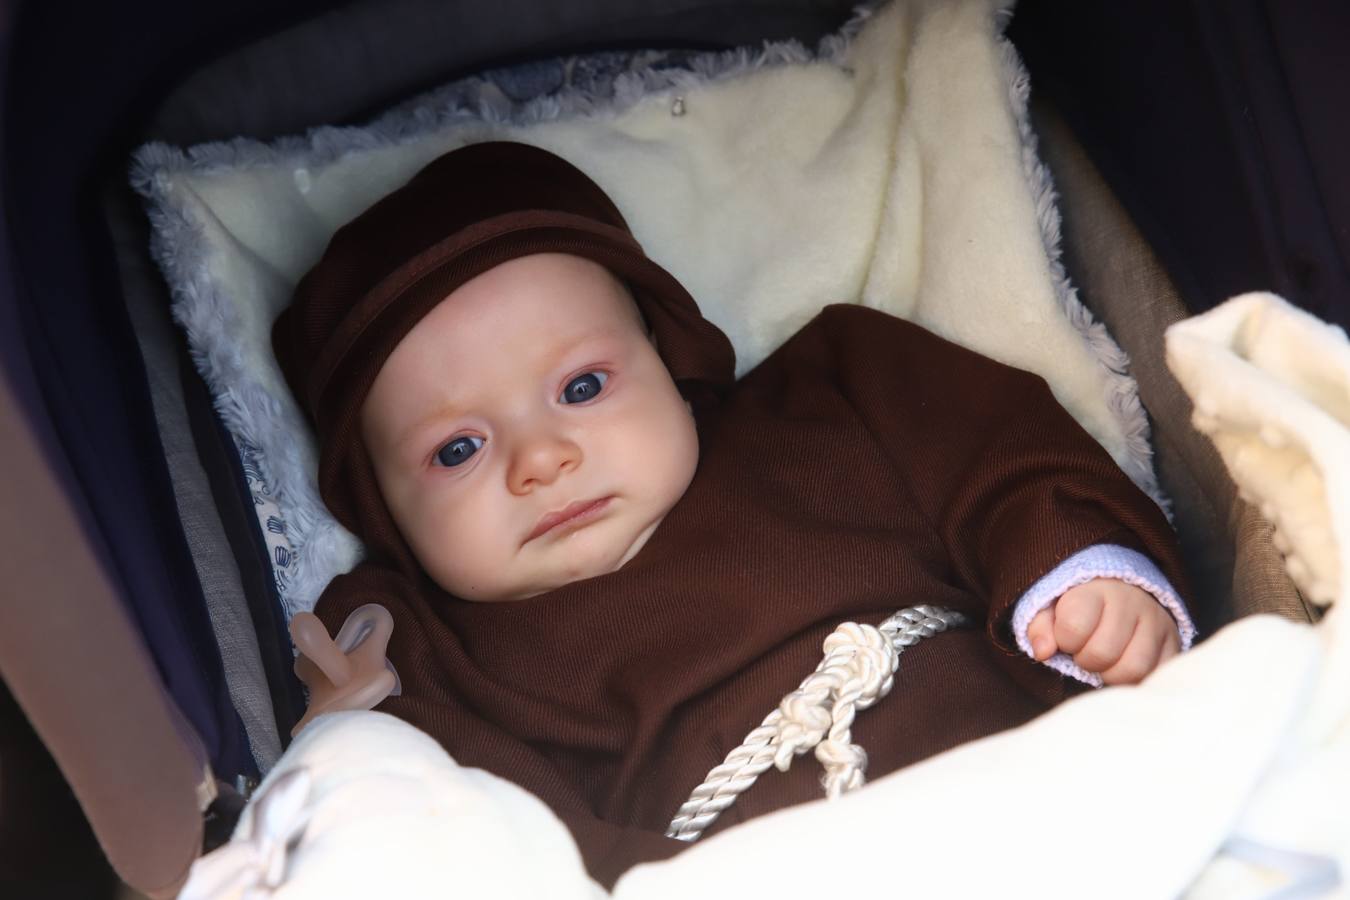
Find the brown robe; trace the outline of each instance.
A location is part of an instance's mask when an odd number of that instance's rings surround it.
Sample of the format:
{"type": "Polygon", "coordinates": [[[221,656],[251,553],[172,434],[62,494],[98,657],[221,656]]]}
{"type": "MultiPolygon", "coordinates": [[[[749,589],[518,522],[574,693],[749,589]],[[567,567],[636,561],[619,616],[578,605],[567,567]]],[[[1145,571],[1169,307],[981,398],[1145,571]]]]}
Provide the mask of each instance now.
{"type": "MultiPolygon", "coordinates": [[[[853,738],[868,752],[871,779],[966,741],[1024,723],[1079,689],[1075,684],[1020,654],[1007,631],[1012,604],[1033,582],[1076,551],[1099,542],[1125,545],[1151,556],[1183,598],[1190,594],[1174,535],[1159,509],[1055,400],[1041,377],[997,363],[880,311],[832,305],[720,398],[696,406],[701,455],[694,481],[639,553],[619,570],[516,603],[475,604],[444,594],[398,552],[380,553],[332,583],[315,610],[332,632],[363,602],[383,603],[396,620],[390,651],[404,691],[378,706],[436,737],[459,763],[499,774],[538,795],[570,826],[592,876],[607,887],[637,862],[670,856],[687,846],[662,834],[688,793],[820,662],[822,640],[843,620],[877,624],[902,606],[934,604],[968,612],[981,626],[937,635],[904,653],[892,692],[856,718],[853,738]]],[[[796,758],[789,773],[768,770],[709,830],[709,834],[771,810],[821,796],[820,765],[809,754],[796,758]]]]}

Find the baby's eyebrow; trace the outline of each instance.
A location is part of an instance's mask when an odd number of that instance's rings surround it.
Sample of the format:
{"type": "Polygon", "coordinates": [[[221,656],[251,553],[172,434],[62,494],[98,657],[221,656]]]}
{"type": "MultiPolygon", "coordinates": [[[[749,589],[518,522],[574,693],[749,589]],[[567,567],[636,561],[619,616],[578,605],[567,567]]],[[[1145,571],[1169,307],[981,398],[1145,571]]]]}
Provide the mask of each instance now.
{"type": "Polygon", "coordinates": [[[401,449],[434,425],[443,421],[454,418],[460,414],[460,410],[452,405],[441,405],[428,415],[422,418],[402,431],[395,441],[395,446],[401,449]]]}

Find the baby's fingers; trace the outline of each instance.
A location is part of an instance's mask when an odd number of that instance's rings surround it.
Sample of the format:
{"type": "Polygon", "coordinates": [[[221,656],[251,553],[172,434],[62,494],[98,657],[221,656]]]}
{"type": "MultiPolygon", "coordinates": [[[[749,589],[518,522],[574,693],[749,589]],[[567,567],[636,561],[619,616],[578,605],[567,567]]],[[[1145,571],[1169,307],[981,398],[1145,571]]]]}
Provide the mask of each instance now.
{"type": "Polygon", "coordinates": [[[1135,633],[1129,644],[1114,665],[1100,674],[1105,685],[1133,684],[1143,680],[1159,663],[1169,639],[1166,633],[1159,634],[1140,627],[1135,633]]]}
{"type": "Polygon", "coordinates": [[[1105,604],[1095,629],[1086,643],[1074,656],[1074,661],[1085,671],[1103,673],[1118,664],[1137,635],[1138,617],[1122,604],[1105,604]]]}
{"type": "Polygon", "coordinates": [[[1033,657],[1038,661],[1044,661],[1054,655],[1058,648],[1054,636],[1054,606],[1050,605],[1038,612],[1028,625],[1027,637],[1032,649],[1033,657]]]}
{"type": "Polygon", "coordinates": [[[1091,582],[1067,590],[1055,604],[1054,627],[1054,637],[1058,649],[1071,655],[1077,654],[1087,643],[1097,629],[1102,617],[1104,601],[1099,586],[1091,582]]]}

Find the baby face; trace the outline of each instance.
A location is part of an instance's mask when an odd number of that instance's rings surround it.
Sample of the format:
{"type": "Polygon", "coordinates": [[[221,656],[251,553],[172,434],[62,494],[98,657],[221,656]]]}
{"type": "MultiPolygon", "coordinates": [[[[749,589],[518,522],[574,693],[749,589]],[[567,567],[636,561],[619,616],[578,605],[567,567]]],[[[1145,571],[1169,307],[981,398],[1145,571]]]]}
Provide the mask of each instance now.
{"type": "Polygon", "coordinates": [[[361,410],[361,429],[382,494],[399,529],[425,571],[446,591],[470,601],[505,601],[535,596],[573,581],[617,570],[637,553],[691,483],[699,447],[694,421],[622,284],[600,264],[565,254],[538,254],[507,261],[459,287],[413,328],[384,363],[361,410]]]}

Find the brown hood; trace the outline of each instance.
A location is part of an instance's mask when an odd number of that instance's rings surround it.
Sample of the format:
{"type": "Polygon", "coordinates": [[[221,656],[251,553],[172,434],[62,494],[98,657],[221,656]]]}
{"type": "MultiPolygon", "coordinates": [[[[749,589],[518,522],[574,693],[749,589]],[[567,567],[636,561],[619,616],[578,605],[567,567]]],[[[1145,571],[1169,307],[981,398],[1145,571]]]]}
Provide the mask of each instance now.
{"type": "Polygon", "coordinates": [[[334,234],[320,261],[300,281],[292,303],[273,324],[273,347],[289,386],[316,429],[320,453],[319,488],[325,503],[340,522],[366,542],[372,553],[390,552],[405,564],[411,562],[380,497],[359,432],[359,411],[377,374],[394,348],[419,320],[461,284],[505,261],[535,253],[560,252],[584,257],[604,265],[627,283],[657,341],[659,352],[684,396],[699,408],[733,382],[734,353],[725,335],[702,316],[694,300],[675,278],[646,256],[611,199],[580,170],[550,152],[520,143],[492,142],[471,145],[446,153],[334,234]]]}

